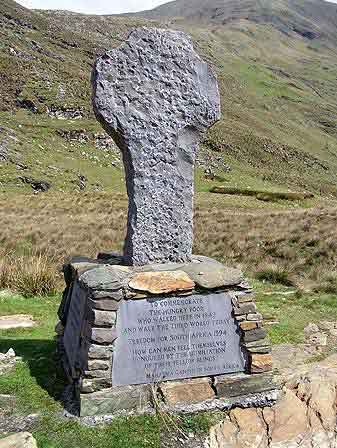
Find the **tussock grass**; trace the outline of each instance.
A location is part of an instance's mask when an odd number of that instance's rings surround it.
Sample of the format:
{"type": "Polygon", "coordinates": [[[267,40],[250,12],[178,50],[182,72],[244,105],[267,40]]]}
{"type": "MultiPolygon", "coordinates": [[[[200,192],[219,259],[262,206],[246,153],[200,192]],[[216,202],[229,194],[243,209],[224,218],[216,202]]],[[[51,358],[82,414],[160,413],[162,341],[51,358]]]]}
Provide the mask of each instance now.
{"type": "Polygon", "coordinates": [[[257,266],[255,274],[256,278],[261,281],[265,281],[276,284],[281,284],[285,286],[294,286],[295,282],[292,277],[291,268],[289,270],[282,266],[272,263],[268,264],[264,264],[260,266],[257,266]]]}
{"type": "Polygon", "coordinates": [[[12,252],[3,254],[0,258],[0,288],[14,290],[26,297],[38,295],[43,296],[50,295],[56,292],[58,277],[55,265],[46,254],[41,254],[33,253],[19,256],[12,252]]]}
{"type": "MultiPolygon", "coordinates": [[[[243,208],[245,203],[238,198],[236,202],[226,202],[226,195],[202,195],[197,195],[195,204],[194,253],[213,257],[228,265],[241,267],[249,274],[286,284],[291,284],[306,288],[330,287],[335,283],[328,277],[336,274],[337,244],[337,208],[331,207],[306,209],[258,208],[243,208]]],[[[3,224],[0,239],[2,247],[14,257],[26,257],[28,253],[42,254],[45,258],[43,264],[41,259],[34,258],[30,263],[19,261],[20,272],[28,269],[30,278],[35,276],[33,266],[40,265],[46,273],[47,279],[51,277],[48,266],[52,269],[56,278],[58,269],[67,257],[76,255],[95,256],[100,250],[110,250],[121,252],[126,231],[127,213],[127,196],[120,193],[83,193],[74,194],[48,193],[43,195],[15,195],[16,201],[9,201],[7,196],[0,196],[0,219],[3,224]]],[[[6,266],[1,272],[1,278],[6,279],[8,275],[6,266]]],[[[2,280],[3,287],[7,281],[2,280]]],[[[33,284],[29,289],[34,290],[33,284]]]]}

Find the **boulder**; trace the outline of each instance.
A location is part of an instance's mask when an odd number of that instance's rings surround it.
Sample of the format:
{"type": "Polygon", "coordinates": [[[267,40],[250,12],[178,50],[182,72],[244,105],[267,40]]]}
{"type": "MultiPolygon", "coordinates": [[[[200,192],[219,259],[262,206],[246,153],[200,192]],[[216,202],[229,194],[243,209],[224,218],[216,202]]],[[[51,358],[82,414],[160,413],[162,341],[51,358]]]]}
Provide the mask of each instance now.
{"type": "Polygon", "coordinates": [[[36,441],[32,435],[33,434],[31,434],[27,432],[20,432],[18,433],[17,433],[0,440],[0,448],[38,448],[37,445],[36,441]]]}
{"type": "Polygon", "coordinates": [[[273,407],[256,409],[235,409],[231,411],[226,419],[211,428],[209,436],[205,443],[205,448],[295,448],[299,447],[306,448],[336,448],[337,444],[336,426],[337,380],[337,355],[333,355],[321,362],[299,368],[297,373],[290,377],[286,382],[283,395],[273,407]]]}

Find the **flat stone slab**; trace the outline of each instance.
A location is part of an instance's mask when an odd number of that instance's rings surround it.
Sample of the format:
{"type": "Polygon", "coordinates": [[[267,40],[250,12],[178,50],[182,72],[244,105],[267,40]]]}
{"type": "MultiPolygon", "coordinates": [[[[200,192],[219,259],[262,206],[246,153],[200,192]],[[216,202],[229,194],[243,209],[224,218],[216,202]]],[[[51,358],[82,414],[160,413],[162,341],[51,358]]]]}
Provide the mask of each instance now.
{"type": "Polygon", "coordinates": [[[117,316],[117,339],[115,343],[112,376],[112,384],[119,385],[153,383],[167,380],[199,377],[232,372],[245,371],[245,362],[240,346],[240,336],[238,327],[232,315],[231,298],[229,294],[221,293],[210,294],[195,294],[185,297],[174,297],[121,301],[117,316]]]}
{"type": "Polygon", "coordinates": [[[14,315],[0,316],[0,330],[3,330],[19,328],[28,328],[33,327],[37,323],[33,320],[33,316],[20,314],[21,315],[14,315]]]}
{"type": "Polygon", "coordinates": [[[129,287],[139,291],[145,291],[154,294],[163,294],[178,291],[187,291],[192,290],[195,284],[185,272],[177,270],[177,271],[148,272],[136,273],[129,282],[129,287]]]}

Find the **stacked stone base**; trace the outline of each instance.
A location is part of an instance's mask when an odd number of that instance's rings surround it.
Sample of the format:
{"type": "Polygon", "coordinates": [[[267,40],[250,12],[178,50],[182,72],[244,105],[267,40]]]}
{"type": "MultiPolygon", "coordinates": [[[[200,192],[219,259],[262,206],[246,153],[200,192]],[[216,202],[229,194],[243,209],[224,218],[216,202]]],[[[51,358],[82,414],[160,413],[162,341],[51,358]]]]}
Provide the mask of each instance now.
{"type": "Polygon", "coordinates": [[[59,311],[60,322],[57,327],[59,356],[68,381],[79,389],[79,407],[81,416],[93,416],[126,413],[150,413],[160,408],[170,412],[194,412],[209,409],[229,409],[233,407],[266,406],[272,405],[277,396],[272,374],[271,347],[262,324],[262,316],[257,312],[252,291],[238,270],[227,268],[214,260],[196,256],[191,263],[152,265],[140,267],[123,266],[123,258],[110,254],[100,254],[97,259],[76,258],[63,268],[67,285],[59,311]],[[219,300],[231,300],[232,316],[240,334],[240,346],[244,359],[244,367],[242,372],[211,375],[167,381],[155,381],[148,384],[113,384],[113,365],[118,335],[117,325],[119,306],[126,301],[161,298],[169,300],[173,297],[183,299],[193,294],[200,298],[212,293],[219,293],[219,300]]]}

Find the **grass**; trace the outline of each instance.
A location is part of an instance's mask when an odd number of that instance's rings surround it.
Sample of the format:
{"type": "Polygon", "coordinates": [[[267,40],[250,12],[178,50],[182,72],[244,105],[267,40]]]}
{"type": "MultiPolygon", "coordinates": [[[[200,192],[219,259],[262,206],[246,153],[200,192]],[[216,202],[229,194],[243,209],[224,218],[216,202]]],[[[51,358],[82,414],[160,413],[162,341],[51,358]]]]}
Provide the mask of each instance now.
{"type": "Polygon", "coordinates": [[[268,334],[273,344],[296,344],[304,342],[304,335],[303,331],[306,326],[312,322],[316,323],[320,321],[337,321],[337,303],[335,294],[325,294],[305,293],[297,292],[292,288],[286,288],[280,284],[272,284],[257,282],[253,282],[256,293],[256,301],[258,309],[267,320],[271,320],[278,323],[268,326],[268,334]],[[286,294],[290,291],[296,292],[294,294],[286,294]]]}
{"type": "Polygon", "coordinates": [[[39,414],[39,418],[31,430],[38,443],[39,448],[80,448],[84,447],[99,448],[108,448],[112,446],[120,448],[159,448],[161,444],[161,437],[167,437],[167,430],[174,432],[178,428],[184,434],[191,432],[199,434],[207,433],[210,426],[220,417],[209,412],[198,416],[171,417],[164,422],[160,415],[115,418],[112,423],[98,428],[85,427],[74,420],[61,417],[62,407],[59,401],[63,386],[61,381],[57,378],[56,373],[54,354],[55,350],[54,335],[54,328],[57,321],[57,310],[60,300],[60,296],[26,298],[4,292],[0,296],[0,315],[15,314],[31,314],[38,323],[35,327],[27,329],[14,329],[1,331],[0,352],[5,352],[12,347],[17,355],[22,357],[22,362],[18,362],[14,371],[0,377],[0,394],[8,394],[16,396],[16,406],[13,414],[8,411],[8,418],[12,415],[25,415],[35,413],[39,414]]]}
{"type": "MultiPolygon", "coordinates": [[[[6,352],[11,346],[18,356],[22,356],[22,362],[18,362],[15,370],[0,377],[0,393],[13,395],[17,398],[14,410],[7,410],[7,418],[16,415],[38,414],[39,418],[30,429],[37,440],[39,448],[107,448],[112,446],[120,448],[159,448],[165,440],[169,440],[174,434],[187,439],[189,433],[200,436],[207,434],[209,428],[223,418],[223,412],[207,412],[196,415],[180,415],[168,418],[162,415],[122,417],[115,418],[110,424],[93,428],[80,425],[78,421],[62,417],[62,407],[59,400],[62,389],[62,384],[56,375],[54,355],[55,346],[54,339],[54,327],[57,320],[57,310],[60,299],[59,295],[47,297],[36,297],[26,298],[4,292],[0,296],[0,314],[32,314],[37,323],[35,327],[27,329],[16,329],[1,331],[0,352],[6,352]]],[[[282,295],[292,290],[283,286],[256,281],[251,281],[257,293],[257,308],[267,317],[279,320],[279,324],[267,328],[273,344],[303,342],[303,328],[310,322],[317,322],[321,320],[337,320],[337,303],[333,295],[304,294],[282,295]]]]}
{"type": "MultiPolygon", "coordinates": [[[[267,201],[269,192],[282,191],[309,191],[326,198],[337,197],[337,184],[335,175],[337,167],[335,121],[337,106],[335,97],[336,85],[335,40],[331,49],[320,39],[310,44],[304,39],[291,33],[286,34],[279,31],[276,18],[282,13],[272,5],[275,23],[230,20],[221,26],[173,20],[172,26],[191,34],[197,50],[217,71],[222,102],[222,120],[212,128],[201,146],[198,158],[207,162],[198,164],[196,191],[207,191],[210,186],[202,176],[204,168],[210,166],[232,187],[257,189],[267,193],[259,198],[267,201]],[[224,164],[231,166],[230,173],[223,169],[224,164]]],[[[4,136],[11,157],[0,166],[0,192],[30,192],[30,187],[17,180],[23,174],[17,163],[27,165],[24,175],[51,182],[53,191],[79,191],[78,174],[87,177],[86,190],[94,191],[124,192],[124,173],[120,167],[119,152],[116,148],[106,151],[96,148],[92,138],[83,143],[67,141],[57,131],[83,129],[89,134],[102,130],[94,118],[91,103],[90,71],[96,55],[123,42],[133,26],[158,26],[157,22],[134,17],[100,17],[77,15],[68,20],[64,13],[29,11],[6,1],[0,0],[0,8],[4,15],[0,32],[2,96],[0,102],[1,142],[4,136]],[[83,116],[79,119],[66,118],[61,120],[49,116],[47,111],[56,110],[63,111],[68,108],[80,111],[83,116]],[[18,101],[32,101],[37,113],[18,107],[18,101]],[[9,17],[30,23],[32,27],[16,25],[9,17]]],[[[235,12],[247,18],[246,4],[242,4],[235,12]]],[[[292,13],[288,17],[290,29],[297,16],[292,13]]],[[[257,3],[256,18],[263,12],[257,3]]],[[[291,10],[288,4],[284,8],[291,10]]]]}
{"type": "MultiPolygon", "coordinates": [[[[336,225],[337,213],[334,201],[324,203],[315,198],[297,202],[279,201],[271,203],[244,196],[216,195],[201,193],[196,195],[194,215],[195,231],[194,252],[215,258],[227,264],[243,268],[249,275],[272,281],[291,283],[301,288],[332,292],[335,284],[336,273],[337,241],[336,225]]],[[[30,266],[28,255],[43,256],[47,264],[53,271],[54,278],[59,278],[60,267],[66,258],[75,255],[95,256],[100,250],[113,250],[121,253],[126,228],[127,212],[127,196],[122,193],[55,193],[51,192],[41,195],[0,195],[0,217],[2,224],[0,239],[3,251],[17,257],[23,266],[30,266]]]]}
{"type": "Polygon", "coordinates": [[[0,288],[7,289],[12,289],[26,297],[38,295],[44,296],[55,293],[57,288],[57,276],[55,272],[55,266],[52,262],[52,259],[45,254],[29,254],[19,256],[16,254],[6,253],[0,257],[0,288]]]}

